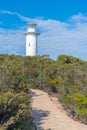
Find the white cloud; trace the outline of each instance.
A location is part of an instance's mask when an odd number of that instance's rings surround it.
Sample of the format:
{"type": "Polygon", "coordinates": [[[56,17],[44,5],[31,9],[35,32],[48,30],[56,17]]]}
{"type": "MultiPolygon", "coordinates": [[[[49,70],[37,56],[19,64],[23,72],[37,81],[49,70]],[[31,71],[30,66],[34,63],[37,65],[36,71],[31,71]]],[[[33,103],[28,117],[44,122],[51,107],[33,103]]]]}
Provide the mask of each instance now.
{"type": "Polygon", "coordinates": [[[87,25],[86,21],[85,23],[81,23],[77,22],[73,27],[73,24],[69,22],[68,24],[68,22],[64,22],[53,20],[46,20],[48,21],[44,21],[40,22],[43,24],[41,24],[37,21],[39,26],[40,25],[41,25],[40,28],[44,28],[44,30],[46,30],[42,35],[40,38],[40,45],[39,43],[40,47],[39,46],[40,50],[42,47],[42,52],[45,53],[51,54],[49,55],[53,58],[54,58],[61,54],[66,54],[75,56],[85,59],[87,59],[86,54],[87,56],[87,25]]]}
{"type": "MultiPolygon", "coordinates": [[[[42,32],[41,33],[40,37],[38,39],[38,53],[41,54],[49,54],[51,58],[57,58],[58,55],[62,54],[66,54],[75,56],[87,60],[86,54],[87,56],[87,16],[80,14],[72,16],[67,22],[63,22],[56,20],[50,19],[46,20],[41,18],[41,19],[37,17],[37,18],[32,19],[21,15],[19,13],[7,11],[0,11],[0,13],[5,13],[9,15],[15,15],[21,19],[23,21],[30,22],[32,21],[37,23],[38,25],[38,31],[42,32]]],[[[25,47],[25,39],[22,33],[23,33],[25,25],[19,30],[9,30],[1,28],[0,31],[0,53],[5,53],[5,52],[9,53],[22,54],[23,51],[24,53],[25,47]]]]}
{"type": "Polygon", "coordinates": [[[83,13],[78,13],[80,14],[74,15],[71,17],[71,21],[76,22],[87,22],[87,16],[82,14],[83,13]]]}
{"type": "Polygon", "coordinates": [[[12,30],[0,29],[0,53],[4,53],[15,54],[25,54],[21,51],[24,51],[24,46],[25,42],[24,44],[24,38],[22,34],[22,30],[12,30]]]}

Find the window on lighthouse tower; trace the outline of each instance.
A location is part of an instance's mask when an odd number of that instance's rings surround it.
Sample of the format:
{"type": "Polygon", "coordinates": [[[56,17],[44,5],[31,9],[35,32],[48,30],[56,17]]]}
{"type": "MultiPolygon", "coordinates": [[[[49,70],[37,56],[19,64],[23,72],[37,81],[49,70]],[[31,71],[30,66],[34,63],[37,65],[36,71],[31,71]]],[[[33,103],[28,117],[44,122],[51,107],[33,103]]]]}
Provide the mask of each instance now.
{"type": "Polygon", "coordinates": [[[30,44],[29,42],[29,46],[30,48],[30,44]]]}

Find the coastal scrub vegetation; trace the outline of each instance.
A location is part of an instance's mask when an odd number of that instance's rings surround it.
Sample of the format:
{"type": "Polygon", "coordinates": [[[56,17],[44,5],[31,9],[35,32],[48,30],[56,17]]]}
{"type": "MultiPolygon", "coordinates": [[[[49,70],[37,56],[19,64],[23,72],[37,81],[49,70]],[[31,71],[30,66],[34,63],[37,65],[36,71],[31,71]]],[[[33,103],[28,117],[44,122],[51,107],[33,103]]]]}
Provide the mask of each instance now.
{"type": "Polygon", "coordinates": [[[32,57],[28,56],[24,57],[25,56],[5,55],[0,55],[0,130],[32,130],[31,126],[29,126],[29,121],[31,118],[31,105],[30,88],[34,88],[44,90],[44,91],[56,93],[58,97],[64,108],[71,117],[82,122],[86,124],[87,122],[87,61],[84,61],[78,58],[70,56],[62,55],[59,56],[56,61],[51,59],[47,56],[46,55],[42,56],[36,56],[32,57]]]}

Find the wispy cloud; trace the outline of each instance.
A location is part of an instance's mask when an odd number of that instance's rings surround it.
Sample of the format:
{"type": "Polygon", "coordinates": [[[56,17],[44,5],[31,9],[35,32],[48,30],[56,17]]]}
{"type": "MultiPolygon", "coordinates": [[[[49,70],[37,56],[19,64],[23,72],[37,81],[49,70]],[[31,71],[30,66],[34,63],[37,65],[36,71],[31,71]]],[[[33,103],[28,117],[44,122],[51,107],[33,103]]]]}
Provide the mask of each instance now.
{"type": "Polygon", "coordinates": [[[33,19],[31,19],[20,14],[16,12],[12,12],[7,10],[0,10],[1,15],[2,14],[15,15],[21,19],[22,20],[28,22],[32,20],[33,19]]]}
{"type": "MultiPolygon", "coordinates": [[[[0,11],[0,13],[5,14],[11,15],[15,15],[20,18],[21,21],[30,22],[32,21],[37,23],[38,25],[38,29],[41,33],[41,35],[38,39],[38,53],[41,54],[49,54],[51,58],[55,58],[54,59],[59,55],[62,54],[66,54],[76,56],[83,59],[87,59],[86,54],[87,56],[87,16],[84,15],[80,13],[72,16],[71,17],[68,21],[64,22],[62,22],[58,20],[50,19],[46,20],[42,18],[38,17],[33,19],[32,18],[28,18],[19,14],[19,13],[8,11],[0,11]]],[[[0,31],[0,53],[5,53],[5,52],[9,53],[20,54],[24,54],[25,46],[25,39],[22,33],[23,33],[25,25],[23,26],[22,26],[20,30],[9,30],[1,28],[0,31]]]]}

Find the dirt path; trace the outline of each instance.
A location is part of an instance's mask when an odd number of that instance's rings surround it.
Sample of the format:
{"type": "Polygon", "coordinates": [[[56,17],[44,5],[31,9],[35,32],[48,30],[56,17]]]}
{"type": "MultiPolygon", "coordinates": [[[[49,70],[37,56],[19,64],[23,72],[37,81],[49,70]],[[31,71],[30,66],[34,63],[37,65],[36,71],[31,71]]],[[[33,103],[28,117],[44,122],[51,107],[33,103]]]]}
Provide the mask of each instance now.
{"type": "Polygon", "coordinates": [[[60,103],[56,103],[56,98],[52,98],[50,99],[48,94],[40,90],[36,90],[32,89],[31,91],[32,95],[32,115],[34,119],[37,126],[37,130],[87,130],[87,126],[83,124],[77,122],[68,117],[65,113],[61,108],[61,107],[60,103]]]}

